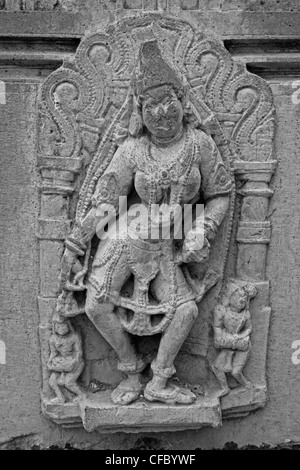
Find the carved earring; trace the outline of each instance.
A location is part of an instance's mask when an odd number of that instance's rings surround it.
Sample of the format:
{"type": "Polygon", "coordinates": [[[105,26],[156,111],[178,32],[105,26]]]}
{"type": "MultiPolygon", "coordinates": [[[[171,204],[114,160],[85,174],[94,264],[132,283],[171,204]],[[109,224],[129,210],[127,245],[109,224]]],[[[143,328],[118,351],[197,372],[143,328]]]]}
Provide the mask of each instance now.
{"type": "Polygon", "coordinates": [[[196,111],[194,107],[192,105],[190,101],[186,98],[183,103],[183,105],[184,115],[187,122],[191,125],[196,128],[200,127],[201,121],[200,116],[198,115],[196,115],[196,111]]]}
{"type": "Polygon", "coordinates": [[[129,134],[135,137],[137,136],[141,133],[143,126],[143,122],[141,112],[138,107],[138,105],[136,99],[134,99],[133,107],[133,111],[130,119],[129,128],[129,134]]]}

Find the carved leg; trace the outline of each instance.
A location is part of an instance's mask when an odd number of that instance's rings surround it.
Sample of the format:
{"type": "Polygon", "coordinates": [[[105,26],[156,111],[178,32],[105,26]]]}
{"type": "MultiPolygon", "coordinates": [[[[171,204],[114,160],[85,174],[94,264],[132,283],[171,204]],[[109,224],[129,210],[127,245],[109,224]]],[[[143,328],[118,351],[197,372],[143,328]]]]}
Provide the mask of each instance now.
{"type": "Polygon", "coordinates": [[[221,387],[221,392],[220,396],[224,396],[228,394],[230,391],[230,387],[229,389],[226,373],[222,370],[218,369],[215,365],[211,365],[212,370],[216,377],[221,387]]]}
{"type": "Polygon", "coordinates": [[[96,294],[93,288],[89,288],[87,297],[86,310],[87,315],[100,333],[111,346],[117,354],[119,359],[118,369],[126,374],[129,377],[121,383],[112,394],[112,400],[115,404],[126,405],[138,399],[142,389],[140,381],[140,373],[147,366],[142,361],[138,359],[136,352],[132,344],[130,335],[124,330],[118,318],[114,312],[115,306],[111,303],[99,303],[95,296],[96,294]]]}
{"type": "Polygon", "coordinates": [[[53,400],[52,401],[53,404],[64,404],[66,400],[66,399],[61,390],[59,385],[58,385],[61,374],[59,373],[54,373],[56,372],[52,373],[49,380],[49,384],[56,396],[57,397],[53,400]]]}
{"type": "Polygon", "coordinates": [[[125,365],[120,363],[118,368],[127,375],[127,379],[123,380],[113,392],[112,391],[111,399],[115,404],[122,405],[127,405],[135,401],[139,398],[142,391],[143,387],[140,380],[141,375],[140,373],[145,369],[146,365],[142,360],[137,360],[136,364],[129,364],[125,365]]]}
{"type": "Polygon", "coordinates": [[[233,364],[232,375],[241,386],[245,387],[251,383],[245,378],[245,377],[242,372],[248,360],[251,350],[249,349],[249,350],[244,352],[240,351],[237,351],[233,360],[233,364]]]}
{"type": "Polygon", "coordinates": [[[125,332],[117,316],[114,312],[115,308],[114,304],[110,303],[99,303],[96,297],[96,291],[91,287],[89,286],[86,304],[86,313],[89,318],[103,337],[111,346],[118,355],[121,364],[135,364],[137,361],[137,356],[132,344],[130,336],[127,332],[125,332]]]}
{"type": "Polygon", "coordinates": [[[230,388],[229,388],[226,374],[232,371],[232,359],[234,352],[231,350],[224,349],[219,352],[217,357],[215,361],[211,366],[211,368],[220,384],[221,388],[221,392],[220,396],[225,396],[230,392],[230,388]]]}
{"type": "Polygon", "coordinates": [[[65,384],[64,384],[66,388],[78,397],[82,396],[82,392],[80,388],[77,384],[77,381],[82,373],[84,368],[84,364],[83,362],[77,366],[75,371],[71,373],[67,373],[65,377],[65,384]]]}
{"type": "Polygon", "coordinates": [[[168,379],[176,372],[174,365],[174,361],[182,345],[189,333],[198,315],[198,309],[195,302],[188,302],[178,308],[170,325],[162,337],[159,348],[157,358],[152,364],[152,368],[154,375],[152,380],[147,386],[145,390],[145,398],[151,401],[159,401],[167,403],[175,403],[188,404],[193,403],[196,399],[196,395],[184,389],[167,386],[168,379]]]}

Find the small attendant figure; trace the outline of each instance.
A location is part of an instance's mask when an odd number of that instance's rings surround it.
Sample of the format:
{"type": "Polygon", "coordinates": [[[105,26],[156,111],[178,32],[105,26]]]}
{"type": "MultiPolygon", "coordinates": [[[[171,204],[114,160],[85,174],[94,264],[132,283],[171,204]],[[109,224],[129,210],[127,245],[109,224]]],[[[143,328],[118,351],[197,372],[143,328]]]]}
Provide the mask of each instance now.
{"type": "Polygon", "coordinates": [[[251,284],[241,281],[235,280],[229,282],[221,302],[216,307],[214,311],[214,342],[215,348],[219,351],[212,367],[213,370],[222,388],[222,397],[230,392],[227,379],[227,374],[231,374],[234,379],[243,387],[249,386],[249,382],[242,373],[251,351],[251,344],[250,337],[252,330],[251,315],[249,309],[250,302],[257,294],[256,288],[251,284]]]}
{"type": "Polygon", "coordinates": [[[53,319],[53,333],[49,340],[50,346],[50,355],[47,366],[52,373],[50,377],[49,384],[56,396],[52,403],[63,404],[67,401],[62,389],[64,388],[70,391],[78,398],[83,395],[80,388],[77,384],[77,381],[84,369],[84,364],[82,350],[82,343],[79,334],[75,332],[69,320],[64,319],[57,312],[53,319]]]}

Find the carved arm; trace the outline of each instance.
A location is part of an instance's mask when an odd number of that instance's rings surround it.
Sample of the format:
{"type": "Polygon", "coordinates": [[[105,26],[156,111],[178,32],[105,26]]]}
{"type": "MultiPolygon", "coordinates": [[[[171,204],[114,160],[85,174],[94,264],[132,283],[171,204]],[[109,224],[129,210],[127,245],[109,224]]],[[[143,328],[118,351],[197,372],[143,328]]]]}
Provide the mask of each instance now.
{"type": "Polygon", "coordinates": [[[245,329],[239,334],[239,338],[242,339],[244,339],[250,337],[252,330],[252,324],[250,314],[249,312],[249,316],[246,321],[245,325],[245,329]]]}
{"type": "Polygon", "coordinates": [[[53,359],[59,355],[57,350],[54,344],[52,339],[50,338],[49,344],[50,348],[50,355],[47,364],[47,366],[50,370],[52,366],[52,363],[53,359]]]}
{"type": "Polygon", "coordinates": [[[229,195],[224,196],[220,196],[213,199],[209,200],[205,208],[205,218],[204,222],[205,232],[205,236],[209,241],[213,241],[221,224],[225,217],[228,211],[229,207],[229,195]]]}
{"type": "Polygon", "coordinates": [[[109,205],[117,209],[120,196],[127,196],[130,192],[133,180],[133,169],[128,156],[129,154],[126,143],[119,148],[115,154],[111,163],[104,174],[98,182],[93,201],[93,206],[86,216],[81,222],[76,224],[71,234],[66,241],[66,247],[78,256],[83,256],[87,248],[89,242],[95,234],[99,223],[102,217],[102,212],[98,209],[103,205],[109,205]]]}
{"type": "Polygon", "coordinates": [[[224,317],[226,314],[226,310],[223,306],[219,305],[215,308],[214,315],[214,320],[213,324],[214,334],[214,344],[217,349],[231,349],[245,351],[249,348],[249,336],[242,337],[242,336],[238,334],[234,335],[229,333],[226,329],[224,323],[224,317]]]}

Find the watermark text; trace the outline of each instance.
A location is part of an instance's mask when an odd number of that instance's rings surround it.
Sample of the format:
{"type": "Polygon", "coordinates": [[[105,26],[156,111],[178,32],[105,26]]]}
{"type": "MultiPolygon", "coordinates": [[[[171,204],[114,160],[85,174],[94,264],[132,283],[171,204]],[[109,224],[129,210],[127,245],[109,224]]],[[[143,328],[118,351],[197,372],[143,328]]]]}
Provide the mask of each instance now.
{"type": "Polygon", "coordinates": [[[6,346],[4,342],[0,340],[0,365],[6,365],[6,346]]]}

